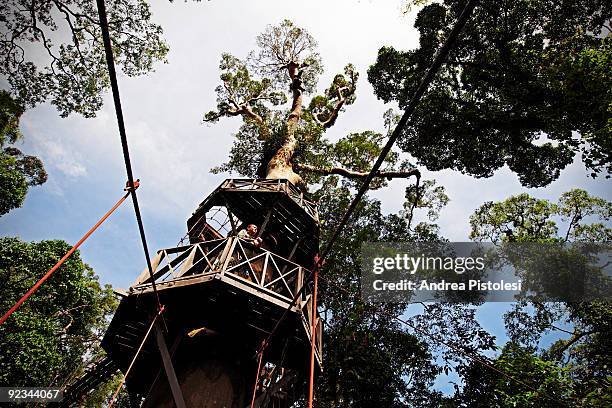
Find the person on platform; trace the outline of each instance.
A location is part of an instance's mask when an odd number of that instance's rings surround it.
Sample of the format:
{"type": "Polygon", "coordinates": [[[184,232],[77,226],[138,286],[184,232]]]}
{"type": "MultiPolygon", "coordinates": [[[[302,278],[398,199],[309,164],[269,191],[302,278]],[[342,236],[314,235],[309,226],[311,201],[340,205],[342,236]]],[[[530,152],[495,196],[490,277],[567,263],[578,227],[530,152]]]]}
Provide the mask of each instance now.
{"type": "Polygon", "coordinates": [[[240,239],[248,240],[252,242],[255,247],[259,247],[260,246],[262,242],[262,238],[261,238],[257,236],[258,228],[255,224],[249,224],[246,229],[243,229],[239,231],[238,236],[240,239]]]}

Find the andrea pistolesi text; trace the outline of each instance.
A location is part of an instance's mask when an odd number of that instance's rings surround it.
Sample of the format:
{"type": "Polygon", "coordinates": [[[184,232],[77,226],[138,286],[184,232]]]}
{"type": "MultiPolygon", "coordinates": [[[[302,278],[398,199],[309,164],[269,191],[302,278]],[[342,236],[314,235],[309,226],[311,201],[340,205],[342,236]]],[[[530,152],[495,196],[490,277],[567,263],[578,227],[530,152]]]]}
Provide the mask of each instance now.
{"type": "Polygon", "coordinates": [[[381,280],[374,280],[372,284],[374,290],[379,291],[461,291],[469,290],[478,291],[521,291],[522,281],[513,282],[495,281],[469,280],[466,282],[448,282],[444,280],[438,282],[425,280],[413,281],[407,279],[403,279],[395,282],[389,282],[381,280]]]}

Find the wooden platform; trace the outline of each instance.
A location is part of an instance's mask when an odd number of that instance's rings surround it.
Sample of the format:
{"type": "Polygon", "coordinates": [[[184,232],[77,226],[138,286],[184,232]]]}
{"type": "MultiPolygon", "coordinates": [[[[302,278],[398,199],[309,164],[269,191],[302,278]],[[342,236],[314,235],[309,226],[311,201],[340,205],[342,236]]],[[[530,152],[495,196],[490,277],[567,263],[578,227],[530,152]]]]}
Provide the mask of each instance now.
{"type": "MultiPolygon", "coordinates": [[[[167,330],[166,341],[169,346],[185,339],[185,334],[192,330],[204,327],[215,342],[220,338],[231,352],[243,359],[252,359],[263,339],[267,337],[290,304],[309,272],[300,266],[268,251],[252,247],[249,242],[233,237],[176,248],[160,250],[154,261],[156,286],[162,303],[165,307],[164,317],[167,330]]],[[[155,303],[151,281],[145,271],[130,289],[130,294],[122,300],[102,343],[104,349],[122,371],[126,370],[148,326],[155,303]]],[[[266,360],[300,372],[306,369],[310,352],[311,312],[311,296],[308,287],[283,321],[266,352],[266,360]]],[[[152,335],[132,371],[130,388],[138,393],[145,393],[159,371],[161,361],[152,335]]],[[[322,344],[319,340],[316,356],[320,367],[322,360],[322,344]]],[[[321,325],[319,321],[317,338],[321,339],[321,325]]]]}
{"type": "MultiPolygon", "coordinates": [[[[159,250],[152,261],[153,278],[145,267],[121,302],[102,342],[102,346],[114,364],[125,373],[146,332],[156,308],[153,286],[154,281],[165,310],[163,314],[164,337],[171,354],[175,351],[183,363],[193,352],[201,359],[230,359],[252,365],[257,350],[289,307],[296,294],[301,293],[266,348],[265,361],[295,371],[299,375],[306,373],[309,364],[312,323],[311,289],[308,285],[301,291],[319,247],[319,228],[316,204],[286,180],[230,179],[224,182],[202,202],[187,222],[191,244],[159,250]],[[254,245],[252,240],[237,238],[238,229],[252,223],[258,226],[265,242],[266,234],[275,238],[273,247],[254,245]],[[212,226],[205,216],[214,207],[224,207],[232,229],[222,231],[212,226]],[[193,339],[187,336],[188,332],[203,328],[193,339]]],[[[154,335],[150,335],[128,378],[127,387],[133,394],[148,395],[152,384],[159,376],[162,364],[154,335]]],[[[317,317],[317,335],[316,362],[322,367],[322,324],[317,317]]]]}

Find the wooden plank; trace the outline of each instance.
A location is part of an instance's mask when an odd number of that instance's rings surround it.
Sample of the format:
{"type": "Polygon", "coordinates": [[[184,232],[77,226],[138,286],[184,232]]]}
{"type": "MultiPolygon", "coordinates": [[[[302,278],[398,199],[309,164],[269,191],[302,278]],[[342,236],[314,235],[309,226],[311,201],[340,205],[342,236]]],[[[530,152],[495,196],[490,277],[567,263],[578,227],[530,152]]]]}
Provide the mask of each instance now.
{"type": "Polygon", "coordinates": [[[271,255],[270,252],[266,251],[262,273],[261,280],[261,286],[264,287],[266,283],[266,278],[268,274],[268,270],[267,272],[268,266],[268,261],[271,255]]]}
{"type": "Polygon", "coordinates": [[[118,338],[125,339],[125,340],[138,342],[142,337],[142,331],[132,332],[124,328],[121,333],[121,334],[117,333],[116,335],[118,338]]]}
{"type": "Polygon", "coordinates": [[[225,198],[224,196],[224,199],[226,203],[226,208],[228,212],[228,218],[229,218],[232,229],[232,235],[236,235],[238,231],[237,230],[235,223],[234,216],[230,208],[229,204],[225,198]]]}
{"type": "Polygon", "coordinates": [[[197,246],[194,245],[190,252],[189,256],[185,262],[182,266],[179,272],[176,277],[182,276],[182,275],[190,269],[193,265],[193,263],[197,249],[197,246]]]}
{"type": "Polygon", "coordinates": [[[220,260],[223,264],[221,271],[222,275],[226,271],[230,260],[232,257],[232,255],[235,251],[236,243],[240,240],[236,237],[231,237],[229,238],[228,239],[228,244],[225,249],[224,254],[222,254],[226,257],[220,260]]]}
{"type": "MultiPolygon", "coordinates": [[[[293,258],[298,247],[303,241],[305,237],[303,236],[299,238],[294,245],[290,253],[287,258],[287,260],[293,262],[293,258]]],[[[284,265],[281,274],[285,274],[284,273],[287,267],[287,265],[284,265]]]]}
{"type": "Polygon", "coordinates": [[[217,246],[208,252],[204,252],[201,247],[198,247],[198,251],[200,252],[201,257],[196,263],[196,265],[202,261],[204,260],[206,262],[207,266],[205,266],[202,272],[205,273],[208,266],[210,272],[214,269],[214,264],[221,254],[216,254],[214,253],[217,249],[220,246],[217,246]]]}
{"type": "MultiPolygon", "coordinates": [[[[221,280],[222,282],[227,283],[246,292],[270,302],[285,309],[289,306],[291,299],[285,297],[274,292],[255,286],[255,284],[237,276],[228,274],[224,276],[217,275],[217,279],[221,280]]],[[[294,304],[292,311],[298,312],[299,311],[294,304]]]]}
{"type": "Polygon", "coordinates": [[[160,327],[159,319],[154,326],[158,348],[160,353],[166,374],[173,396],[177,408],[186,408],[181,388],[180,388],[168,349],[167,348],[164,336],[160,327]]]}
{"type": "MultiPolygon", "coordinates": [[[[188,286],[206,282],[213,280],[218,272],[201,275],[193,275],[183,278],[179,278],[175,280],[157,283],[157,290],[160,291],[176,287],[188,286]]],[[[139,291],[139,294],[144,294],[148,293],[153,292],[152,285],[150,284],[144,284],[135,289],[139,291]]]]}
{"type": "MultiPolygon", "coordinates": [[[[296,279],[295,292],[296,294],[300,292],[302,288],[304,279],[304,268],[298,266],[298,270],[296,279]]],[[[303,295],[299,297],[303,297],[303,295]]]]}
{"type": "MultiPolygon", "coordinates": [[[[135,282],[131,286],[136,286],[142,283],[151,277],[147,266],[145,268],[137,278],[135,282]]],[[[152,274],[156,270],[163,256],[164,252],[165,251],[161,250],[157,252],[157,253],[151,264],[152,270],[152,274]]]]}
{"type": "MultiPolygon", "coordinates": [[[[295,296],[292,292],[284,278],[287,275],[284,275],[280,273],[280,269],[277,264],[273,257],[271,257],[271,259],[276,269],[279,273],[280,274],[280,278],[279,278],[283,283],[288,292],[290,297],[292,298],[295,296]]],[[[299,268],[296,264],[296,267],[286,274],[289,274],[295,270],[299,268]]]]}
{"type": "Polygon", "coordinates": [[[189,245],[177,246],[179,247],[168,248],[164,249],[168,255],[185,251],[186,250],[193,245],[191,244],[187,244],[189,245]]]}
{"type": "Polygon", "coordinates": [[[257,235],[257,237],[261,237],[266,228],[269,221],[274,211],[276,205],[276,201],[269,210],[261,226],[257,235]]]}
{"type": "MultiPolygon", "coordinates": [[[[237,243],[240,247],[242,254],[245,258],[246,261],[238,265],[240,265],[246,263],[248,266],[252,276],[254,280],[258,283],[257,280],[257,276],[253,268],[253,266],[251,262],[257,259],[263,255],[265,254],[261,254],[254,256],[250,258],[248,257],[240,239],[237,239],[237,243]]],[[[236,267],[231,267],[234,268],[236,267]]]]}
{"type": "MultiPolygon", "coordinates": [[[[180,333],[184,332],[180,330],[178,335],[176,336],[174,341],[170,349],[170,354],[171,358],[173,357],[178,347],[181,342],[183,337],[184,336],[180,333]]],[[[144,406],[147,402],[147,398],[151,395],[152,391],[157,385],[157,383],[160,377],[162,372],[161,368],[158,370],[154,380],[151,385],[148,391],[145,395],[146,395],[145,400],[142,405],[144,406]]]]}
{"type": "MultiPolygon", "coordinates": [[[[173,265],[177,265],[189,256],[189,251],[185,250],[175,258],[171,260],[163,267],[158,271],[153,274],[153,280],[156,280],[168,272],[174,273],[173,265]]],[[[144,283],[148,283],[152,282],[150,277],[145,279],[144,283]]],[[[164,249],[162,252],[167,253],[164,249]]],[[[185,247],[189,249],[189,246],[185,247]]]]}

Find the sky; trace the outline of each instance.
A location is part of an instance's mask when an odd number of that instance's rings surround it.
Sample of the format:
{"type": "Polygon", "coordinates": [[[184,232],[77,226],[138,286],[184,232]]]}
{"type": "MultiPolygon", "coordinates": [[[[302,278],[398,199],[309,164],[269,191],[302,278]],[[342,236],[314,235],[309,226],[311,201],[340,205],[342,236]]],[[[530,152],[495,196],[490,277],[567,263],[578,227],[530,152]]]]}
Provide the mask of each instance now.
{"type": "MultiPolygon", "coordinates": [[[[348,133],[367,130],[384,131],[382,115],[390,106],[376,99],[367,80],[367,67],[375,62],[378,49],[385,44],[405,51],[418,46],[418,33],[413,25],[417,9],[408,14],[402,14],[402,0],[348,0],[293,2],[287,1],[237,1],[173,2],[152,0],[153,21],[161,25],[170,48],[167,64],[157,64],[155,72],[138,78],[118,77],[134,174],[141,180],[138,196],[150,251],[173,247],[186,232],[186,220],[204,198],[229,175],[212,175],[209,170],[225,161],[240,120],[236,118],[222,120],[214,125],[203,124],[202,115],[216,106],[214,88],[220,83],[218,67],[221,52],[228,52],[242,59],[255,47],[255,37],[270,24],[276,24],[286,18],[309,31],[317,41],[325,70],[318,86],[322,91],[347,63],[352,62],[360,73],[356,102],[347,108],[326,136],[335,141],[348,133]]],[[[44,104],[25,112],[21,122],[24,141],[21,149],[42,159],[49,174],[48,183],[31,189],[23,206],[0,218],[0,236],[17,236],[24,240],[62,239],[74,244],[122,196],[126,176],[111,95],[107,93],[104,106],[94,119],[86,119],[77,115],[61,118],[52,106],[44,104]]],[[[612,200],[610,180],[590,178],[578,159],[561,173],[560,178],[545,189],[525,189],[506,167],[487,179],[475,179],[450,170],[433,173],[423,170],[425,178],[434,178],[445,187],[451,201],[440,215],[441,234],[453,241],[467,241],[469,232],[468,216],[483,202],[500,200],[525,191],[537,197],[556,200],[562,192],[579,187],[595,195],[612,200]]],[[[146,264],[131,203],[127,201],[81,248],[82,257],[100,277],[100,281],[121,288],[128,288],[146,264]]],[[[399,211],[407,181],[401,180],[371,194],[382,201],[384,212],[399,211]]],[[[500,308],[480,315],[502,336],[500,308]]]]}

